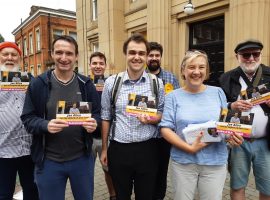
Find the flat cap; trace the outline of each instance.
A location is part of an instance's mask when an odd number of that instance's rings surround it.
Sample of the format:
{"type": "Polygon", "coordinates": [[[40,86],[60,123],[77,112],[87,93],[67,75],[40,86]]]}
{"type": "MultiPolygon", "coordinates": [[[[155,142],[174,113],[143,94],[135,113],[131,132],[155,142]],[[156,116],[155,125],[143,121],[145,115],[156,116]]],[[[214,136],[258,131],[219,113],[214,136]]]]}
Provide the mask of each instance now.
{"type": "Polygon", "coordinates": [[[252,39],[248,39],[250,40],[246,40],[238,44],[234,50],[234,51],[236,54],[240,51],[247,49],[261,49],[259,50],[263,49],[263,44],[258,40],[252,39]]]}

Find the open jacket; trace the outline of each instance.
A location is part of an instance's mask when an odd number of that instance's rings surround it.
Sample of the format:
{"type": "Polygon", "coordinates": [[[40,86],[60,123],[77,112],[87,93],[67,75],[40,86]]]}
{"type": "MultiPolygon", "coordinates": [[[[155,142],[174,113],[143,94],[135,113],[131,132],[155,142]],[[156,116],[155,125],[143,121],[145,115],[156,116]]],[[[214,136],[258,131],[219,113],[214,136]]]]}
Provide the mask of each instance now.
{"type": "MultiPolygon", "coordinates": [[[[24,106],[23,111],[21,117],[23,123],[27,131],[31,134],[33,134],[33,142],[31,148],[31,155],[33,160],[38,166],[42,166],[44,158],[45,152],[45,136],[48,132],[47,126],[49,122],[47,119],[46,106],[47,102],[49,98],[51,86],[51,75],[53,70],[49,70],[31,81],[26,94],[24,106]]],[[[90,79],[82,75],[78,74],[77,76],[82,97],[82,101],[92,102],[92,117],[95,118],[98,124],[101,122],[100,113],[101,106],[100,105],[100,98],[93,84],[90,79]]],[[[84,136],[85,153],[90,155],[92,144],[92,134],[88,133],[82,126],[83,137],[84,136]]]]}
{"type": "MultiPolygon", "coordinates": [[[[238,67],[234,69],[225,73],[221,76],[219,81],[221,86],[225,93],[228,102],[233,102],[237,100],[241,90],[241,85],[239,81],[241,69],[242,68],[238,67]]],[[[262,76],[260,80],[258,85],[259,85],[270,82],[270,68],[262,64],[261,63],[262,71],[262,76]]],[[[269,150],[270,148],[270,122],[269,118],[270,112],[270,108],[265,104],[261,104],[262,109],[263,109],[265,114],[268,115],[267,135],[269,150]]]]}

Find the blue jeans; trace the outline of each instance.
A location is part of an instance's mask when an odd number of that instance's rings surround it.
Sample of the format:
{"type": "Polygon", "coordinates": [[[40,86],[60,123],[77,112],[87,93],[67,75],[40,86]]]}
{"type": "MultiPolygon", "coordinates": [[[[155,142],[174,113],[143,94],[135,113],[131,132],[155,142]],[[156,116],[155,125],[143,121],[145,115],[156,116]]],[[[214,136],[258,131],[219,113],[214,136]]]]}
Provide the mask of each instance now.
{"type": "Polygon", "coordinates": [[[65,200],[65,191],[66,187],[67,179],[69,179],[71,186],[72,192],[75,200],[93,200],[94,180],[94,161],[92,155],[89,156],[83,156],[79,158],[69,161],[61,162],[57,162],[47,159],[45,159],[43,168],[35,168],[35,178],[40,196],[40,200],[65,200]]]}
{"type": "Polygon", "coordinates": [[[34,164],[30,156],[21,156],[23,157],[13,158],[0,158],[0,200],[12,200],[14,191],[15,190],[16,178],[17,172],[19,175],[20,183],[23,190],[23,199],[26,200],[37,200],[38,198],[38,194],[36,186],[34,183],[34,164]]]}

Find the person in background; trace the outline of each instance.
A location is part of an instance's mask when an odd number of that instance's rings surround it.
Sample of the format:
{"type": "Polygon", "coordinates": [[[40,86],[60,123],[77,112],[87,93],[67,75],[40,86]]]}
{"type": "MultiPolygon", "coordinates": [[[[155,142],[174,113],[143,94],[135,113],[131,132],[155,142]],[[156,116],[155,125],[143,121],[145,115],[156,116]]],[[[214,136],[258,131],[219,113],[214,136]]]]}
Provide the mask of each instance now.
{"type": "MultiPolygon", "coordinates": [[[[150,73],[154,74],[163,81],[165,92],[167,94],[172,91],[179,88],[179,82],[176,77],[172,73],[165,70],[161,68],[161,61],[163,53],[163,49],[162,45],[156,42],[149,42],[150,51],[147,57],[147,71],[150,73]]],[[[167,182],[167,175],[170,155],[170,151],[171,145],[163,138],[159,136],[157,140],[158,144],[159,157],[157,158],[159,159],[158,166],[158,172],[156,184],[155,189],[154,199],[152,200],[163,200],[166,194],[167,182]]]]}
{"type": "MultiPolygon", "coordinates": [[[[21,91],[0,91],[0,200],[11,200],[15,189],[17,172],[18,174],[23,193],[19,193],[24,200],[38,200],[38,192],[34,180],[34,164],[30,155],[30,147],[32,143],[32,135],[27,132],[20,118],[22,112],[25,96],[25,92],[21,91]]],[[[0,70],[3,71],[18,72],[22,53],[18,46],[12,42],[2,42],[0,45],[0,70]]]]}
{"type": "MultiPolygon", "coordinates": [[[[222,200],[222,194],[227,172],[227,161],[228,155],[226,143],[225,141],[210,143],[201,142],[202,132],[191,145],[186,142],[182,132],[184,128],[191,124],[197,124],[204,123],[211,120],[218,121],[220,114],[221,108],[225,108],[227,104],[225,95],[221,88],[206,85],[203,83],[209,76],[209,67],[208,58],[206,54],[196,50],[186,52],[181,65],[181,76],[184,81],[184,86],[171,92],[166,96],[164,110],[162,120],[159,125],[161,129],[161,134],[168,142],[172,144],[171,155],[172,176],[174,189],[174,200],[192,200],[195,198],[196,188],[198,188],[199,196],[199,200],[222,200]]],[[[227,141],[232,145],[240,145],[242,142],[242,137],[233,133],[227,141]]]]}
{"type": "Polygon", "coordinates": [[[262,84],[270,82],[270,68],[261,63],[263,45],[260,41],[253,39],[248,39],[236,45],[234,52],[239,65],[239,66],[223,74],[220,79],[220,84],[226,95],[228,102],[228,109],[239,112],[248,111],[254,114],[253,125],[253,130],[250,138],[245,138],[243,144],[238,148],[231,150],[231,155],[230,159],[231,167],[230,173],[231,177],[231,196],[232,200],[245,200],[245,188],[248,182],[250,171],[252,166],[256,184],[256,189],[259,190],[259,200],[270,200],[270,152],[267,146],[267,135],[269,135],[269,128],[267,128],[267,124],[269,124],[270,100],[262,104],[253,106],[250,102],[240,99],[240,92],[247,89],[256,87],[262,84]]]}
{"type": "MultiPolygon", "coordinates": [[[[89,60],[90,65],[89,63],[90,70],[94,76],[95,77],[99,77],[96,82],[95,84],[104,84],[104,80],[102,78],[102,82],[100,79],[105,76],[104,75],[106,67],[106,58],[104,54],[100,52],[96,52],[92,53],[89,60]]],[[[93,136],[93,142],[92,151],[94,159],[96,160],[97,154],[98,154],[100,160],[102,148],[101,129],[102,128],[98,127],[97,130],[93,136]]],[[[116,200],[116,195],[111,177],[108,171],[108,167],[104,166],[102,166],[104,173],[105,177],[105,181],[109,192],[110,198],[110,200],[116,200]]],[[[101,99],[102,91],[102,90],[97,90],[100,97],[101,99]]]]}

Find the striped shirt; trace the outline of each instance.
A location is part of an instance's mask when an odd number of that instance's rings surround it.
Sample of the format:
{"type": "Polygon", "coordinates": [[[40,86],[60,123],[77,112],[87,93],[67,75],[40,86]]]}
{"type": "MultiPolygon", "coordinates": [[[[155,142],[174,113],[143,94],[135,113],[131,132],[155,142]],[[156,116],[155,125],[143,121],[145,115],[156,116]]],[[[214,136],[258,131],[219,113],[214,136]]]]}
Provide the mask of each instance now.
{"type": "MultiPolygon", "coordinates": [[[[123,78],[123,83],[118,96],[116,103],[116,119],[115,136],[113,140],[123,143],[142,142],[150,139],[157,136],[158,132],[156,125],[142,124],[136,117],[127,115],[125,109],[128,103],[128,94],[134,93],[138,95],[149,96],[153,96],[152,92],[149,77],[145,71],[138,81],[134,82],[129,79],[128,73],[125,74],[123,78]]],[[[116,75],[113,75],[106,80],[102,96],[101,106],[102,106],[101,116],[102,120],[111,120],[112,115],[111,110],[111,106],[110,102],[111,98],[111,93],[114,82],[116,75]]],[[[163,112],[164,100],[164,89],[163,84],[161,79],[158,79],[159,83],[159,95],[158,112],[163,112]]]]}
{"type": "Polygon", "coordinates": [[[30,155],[30,148],[32,140],[32,136],[26,132],[21,120],[20,116],[22,112],[25,96],[25,92],[15,91],[10,92],[8,91],[0,91],[0,158],[14,158],[23,156],[30,155]]]}

